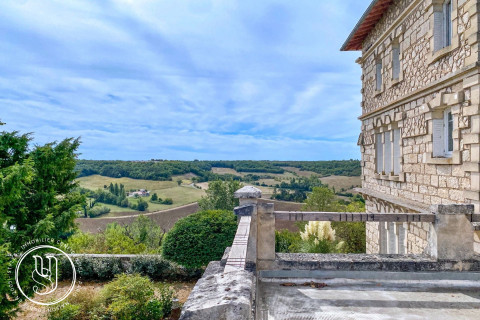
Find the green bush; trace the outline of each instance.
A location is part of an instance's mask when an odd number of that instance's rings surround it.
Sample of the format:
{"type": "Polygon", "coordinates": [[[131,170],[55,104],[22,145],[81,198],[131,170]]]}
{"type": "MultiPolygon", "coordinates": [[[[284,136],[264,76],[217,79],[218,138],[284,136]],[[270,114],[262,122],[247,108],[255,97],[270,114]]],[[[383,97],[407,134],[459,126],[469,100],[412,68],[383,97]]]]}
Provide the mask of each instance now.
{"type": "MultiPolygon", "coordinates": [[[[148,276],[153,279],[160,280],[189,280],[201,278],[202,273],[202,269],[188,269],[166,260],[158,255],[139,255],[131,258],[129,262],[122,263],[121,258],[117,256],[97,256],[82,255],[71,258],[76,268],[77,275],[80,279],[87,280],[111,280],[115,275],[123,273],[136,273],[148,276]]],[[[61,279],[70,279],[72,276],[72,271],[66,257],[60,256],[59,271],[61,279]]]]}
{"type": "Polygon", "coordinates": [[[96,217],[101,215],[106,214],[110,212],[110,208],[109,208],[105,206],[97,206],[88,210],[88,216],[91,218],[96,217]]]}
{"type": "Polygon", "coordinates": [[[364,222],[332,222],[332,228],[336,231],[336,236],[344,242],[344,245],[341,252],[348,253],[366,253],[366,227],[364,222]]]}
{"type": "Polygon", "coordinates": [[[105,285],[103,289],[98,293],[93,289],[83,288],[75,291],[72,295],[67,298],[65,306],[61,308],[52,308],[48,313],[48,320],[72,320],[95,319],[163,319],[170,314],[173,306],[174,293],[171,288],[166,285],[161,285],[157,290],[148,277],[144,277],[137,274],[121,274],[116,276],[116,279],[105,285]]]}
{"type": "Polygon", "coordinates": [[[230,211],[208,210],[195,213],[187,217],[180,219],[166,235],[162,245],[162,253],[165,258],[180,264],[188,268],[198,268],[206,265],[213,260],[219,260],[222,256],[224,251],[227,246],[231,246],[236,232],[237,227],[236,216],[230,211]]]}
{"type": "Polygon", "coordinates": [[[299,252],[300,246],[302,240],[299,232],[292,232],[288,230],[284,229],[285,230],[275,231],[275,251],[283,253],[295,252],[299,252]]]}
{"type": "Polygon", "coordinates": [[[132,319],[162,319],[171,313],[173,298],[173,291],[169,288],[165,286],[159,292],[160,298],[155,297],[155,287],[148,277],[144,277],[137,274],[130,275],[122,274],[117,276],[115,280],[105,285],[102,291],[102,298],[109,314],[115,319],[123,319],[127,320],[132,319]]]}

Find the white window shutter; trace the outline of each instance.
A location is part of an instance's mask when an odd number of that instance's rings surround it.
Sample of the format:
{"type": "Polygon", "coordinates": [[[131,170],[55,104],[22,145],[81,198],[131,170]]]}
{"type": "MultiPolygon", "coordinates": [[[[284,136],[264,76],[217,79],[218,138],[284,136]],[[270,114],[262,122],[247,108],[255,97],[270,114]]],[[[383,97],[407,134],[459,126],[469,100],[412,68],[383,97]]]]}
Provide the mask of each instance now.
{"type": "Polygon", "coordinates": [[[444,34],[443,30],[444,30],[443,22],[444,18],[443,13],[442,11],[435,11],[434,14],[434,52],[438,51],[444,47],[444,34]]]}
{"type": "Polygon", "coordinates": [[[398,45],[394,45],[392,49],[392,63],[393,75],[393,79],[399,79],[400,69],[400,49],[398,45]]]}
{"type": "Polygon", "coordinates": [[[382,64],[381,62],[377,62],[376,67],[376,90],[381,90],[382,84],[382,64]]]}
{"type": "Polygon", "coordinates": [[[401,142],[400,129],[395,129],[393,132],[394,136],[393,143],[393,147],[394,167],[393,169],[394,175],[398,175],[400,172],[400,162],[401,158],[400,153],[401,142]]]}
{"type": "Polygon", "coordinates": [[[433,119],[433,152],[433,157],[442,157],[445,155],[444,130],[444,120],[442,119],[433,119]]]}
{"type": "Polygon", "coordinates": [[[388,131],[384,133],[385,137],[384,136],[385,141],[384,146],[384,168],[385,174],[389,175],[391,173],[392,169],[392,148],[391,137],[391,133],[392,132],[388,131]]]}
{"type": "Polygon", "coordinates": [[[383,134],[380,133],[376,134],[376,151],[377,169],[377,173],[382,173],[383,169],[383,146],[382,135],[383,134]]]}

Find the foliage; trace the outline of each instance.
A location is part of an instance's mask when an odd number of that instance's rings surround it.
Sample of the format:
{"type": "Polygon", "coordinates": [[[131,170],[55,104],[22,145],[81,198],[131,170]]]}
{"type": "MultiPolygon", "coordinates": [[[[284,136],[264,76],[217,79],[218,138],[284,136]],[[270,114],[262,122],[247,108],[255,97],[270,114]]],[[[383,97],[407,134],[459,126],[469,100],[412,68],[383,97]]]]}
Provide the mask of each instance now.
{"type": "Polygon", "coordinates": [[[98,294],[92,289],[86,289],[82,288],[67,298],[68,304],[62,308],[53,308],[49,310],[48,317],[49,320],[69,320],[92,319],[163,319],[170,314],[173,306],[174,293],[170,287],[164,285],[156,290],[154,285],[149,278],[136,274],[121,274],[116,276],[115,280],[105,285],[98,294]]]}
{"type": "Polygon", "coordinates": [[[146,210],[148,207],[148,202],[147,202],[144,200],[140,198],[138,201],[137,206],[137,210],[140,211],[146,211],[146,210]]]}
{"type": "Polygon", "coordinates": [[[95,206],[87,211],[90,218],[96,217],[101,215],[106,214],[110,212],[110,208],[109,208],[105,206],[95,206]]]}
{"type": "Polygon", "coordinates": [[[300,248],[302,239],[299,232],[292,232],[288,230],[284,229],[283,230],[275,231],[275,252],[289,253],[300,252],[300,248]]]}
{"type": "MultiPolygon", "coordinates": [[[[29,150],[31,134],[21,134],[14,132],[0,132],[0,239],[2,239],[2,265],[9,265],[13,259],[11,253],[21,252],[21,246],[32,238],[66,238],[75,228],[74,220],[85,201],[85,197],[74,191],[77,184],[73,181],[76,177],[75,166],[76,151],[79,145],[79,139],[66,139],[58,143],[49,143],[42,146],[38,145],[29,150]]],[[[8,316],[19,302],[7,299],[7,295],[10,291],[2,281],[0,285],[0,318],[8,316]]],[[[25,292],[28,296],[34,292],[29,284],[33,280],[26,275],[19,275],[24,288],[31,288],[25,292]]]]}
{"type": "MultiPolygon", "coordinates": [[[[332,222],[332,227],[335,231],[338,238],[342,240],[344,243],[342,250],[345,253],[366,253],[366,227],[364,222],[332,222]]],[[[341,211],[348,212],[365,212],[365,206],[364,202],[353,202],[343,207],[341,211]]]]}
{"type": "Polygon", "coordinates": [[[333,191],[326,187],[314,187],[312,192],[308,196],[302,209],[305,211],[309,210],[312,211],[336,211],[335,195],[333,191]]]}
{"type": "Polygon", "coordinates": [[[319,187],[323,185],[320,179],[316,176],[312,176],[308,177],[303,177],[291,178],[288,182],[282,181],[274,190],[272,197],[273,199],[286,201],[303,202],[307,197],[307,193],[313,190],[314,187],[319,187]]]}
{"type": "Polygon", "coordinates": [[[226,247],[231,245],[236,232],[237,226],[236,217],[231,211],[209,210],[195,213],[187,217],[180,219],[166,235],[162,245],[162,253],[165,258],[178,263],[188,268],[198,268],[206,265],[211,261],[220,259],[226,247]]]}
{"type": "Polygon", "coordinates": [[[301,252],[312,253],[326,253],[339,252],[342,248],[344,244],[341,242],[336,241],[335,232],[332,228],[330,222],[326,221],[311,221],[305,226],[305,230],[299,234],[302,240],[300,248],[301,252]]]}
{"type": "Polygon", "coordinates": [[[170,288],[166,287],[159,291],[160,299],[155,296],[155,288],[152,282],[146,277],[141,276],[137,274],[130,275],[124,274],[116,276],[115,280],[105,285],[101,292],[104,303],[109,314],[115,319],[161,319],[170,314],[174,295],[170,288]]]}
{"type": "Polygon", "coordinates": [[[234,180],[226,181],[218,181],[213,181],[209,183],[209,187],[206,191],[206,196],[201,198],[199,202],[199,205],[202,210],[229,210],[233,211],[234,207],[238,206],[239,203],[238,199],[234,198],[234,192],[238,190],[244,186],[239,182],[234,180]]]}
{"type": "MultiPolygon", "coordinates": [[[[211,172],[212,167],[230,168],[240,172],[247,172],[281,174],[286,171],[281,167],[287,166],[299,168],[300,170],[312,171],[324,176],[332,175],[355,176],[360,176],[361,172],[360,161],[356,160],[334,161],[225,161],[177,161],[155,160],[150,161],[141,162],[127,161],[78,160],[76,168],[80,176],[86,176],[96,174],[115,178],[124,177],[128,177],[137,179],[158,180],[172,180],[173,176],[191,173],[198,175],[191,181],[201,182],[208,181],[233,179],[238,180],[243,178],[233,175],[222,175],[211,172]]],[[[248,181],[253,177],[251,176],[244,181],[248,181]]]]}
{"type": "Polygon", "coordinates": [[[153,202],[158,200],[158,197],[157,193],[153,193],[150,199],[150,201],[152,201],[153,202]]]}
{"type": "MultiPolygon", "coordinates": [[[[136,273],[148,276],[153,279],[160,280],[183,280],[187,281],[199,279],[202,274],[202,270],[198,269],[188,269],[178,265],[163,258],[159,255],[140,255],[130,258],[129,263],[122,263],[121,258],[114,255],[97,256],[79,255],[73,257],[72,260],[76,268],[77,276],[83,280],[111,280],[115,275],[123,273],[136,273]]],[[[72,275],[72,271],[65,257],[59,257],[60,262],[59,264],[60,268],[59,272],[62,279],[69,279],[72,275]]]]}

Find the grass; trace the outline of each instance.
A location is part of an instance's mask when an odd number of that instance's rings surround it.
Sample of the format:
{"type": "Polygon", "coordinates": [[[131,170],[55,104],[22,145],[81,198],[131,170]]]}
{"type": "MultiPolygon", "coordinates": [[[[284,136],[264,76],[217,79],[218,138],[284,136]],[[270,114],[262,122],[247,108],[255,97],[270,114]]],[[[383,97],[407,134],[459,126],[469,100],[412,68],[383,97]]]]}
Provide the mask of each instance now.
{"type": "MultiPolygon", "coordinates": [[[[151,194],[156,193],[161,199],[169,198],[173,198],[173,205],[168,205],[158,204],[149,202],[148,212],[163,210],[177,207],[198,201],[205,193],[205,191],[189,186],[190,181],[188,176],[175,176],[172,181],[160,181],[125,178],[113,178],[97,175],[93,175],[77,179],[81,187],[87,188],[92,190],[103,189],[104,185],[108,185],[112,183],[124,184],[126,190],[143,188],[149,190],[151,194]],[[183,182],[181,186],[178,185],[177,180],[181,179],[183,182]]],[[[116,216],[115,213],[122,212],[140,212],[138,211],[113,205],[101,204],[110,208],[111,212],[105,215],[101,217],[116,216]]],[[[132,197],[128,201],[135,202],[139,200],[132,197]]],[[[149,201],[150,197],[143,197],[144,200],[149,201]]]]}
{"type": "Polygon", "coordinates": [[[351,189],[352,185],[356,187],[361,186],[361,177],[357,176],[352,177],[342,176],[327,176],[329,177],[324,177],[319,179],[324,183],[329,185],[329,187],[334,187],[337,192],[341,190],[343,188],[348,191],[352,191],[351,189]]]}

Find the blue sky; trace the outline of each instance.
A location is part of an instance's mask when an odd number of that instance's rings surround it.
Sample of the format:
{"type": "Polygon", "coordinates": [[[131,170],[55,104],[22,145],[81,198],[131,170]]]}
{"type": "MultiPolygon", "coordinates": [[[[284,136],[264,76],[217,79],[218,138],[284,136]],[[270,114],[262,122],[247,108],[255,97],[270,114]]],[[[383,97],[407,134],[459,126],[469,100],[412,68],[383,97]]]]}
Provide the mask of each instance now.
{"type": "Polygon", "coordinates": [[[150,1],[142,0],[118,1],[50,0],[3,0],[0,6],[0,119],[8,124],[2,129],[34,133],[35,142],[40,144],[69,137],[81,137],[80,158],[138,160],[154,158],[191,160],[195,159],[320,160],[360,158],[356,142],[360,128],[361,70],[355,61],[360,52],[339,52],[340,47],[370,2],[366,0],[255,1],[201,0],[150,1]]]}

